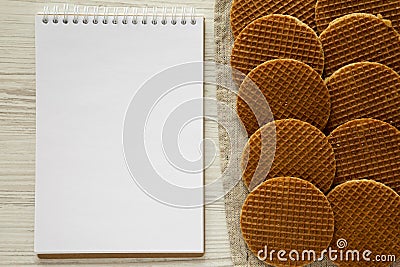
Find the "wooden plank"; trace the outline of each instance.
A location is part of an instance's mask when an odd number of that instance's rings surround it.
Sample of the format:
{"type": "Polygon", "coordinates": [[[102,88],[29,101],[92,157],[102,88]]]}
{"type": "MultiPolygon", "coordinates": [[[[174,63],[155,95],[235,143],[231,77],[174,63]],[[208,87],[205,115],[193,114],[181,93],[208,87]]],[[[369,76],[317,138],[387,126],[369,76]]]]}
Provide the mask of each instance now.
{"type": "MultiPolygon", "coordinates": [[[[13,0],[3,0],[0,9],[0,79],[0,220],[0,265],[9,266],[38,266],[42,264],[50,265],[81,266],[88,264],[102,266],[116,265],[129,266],[232,266],[226,228],[224,204],[222,199],[212,204],[206,206],[206,252],[204,257],[189,259],[101,259],[39,260],[33,253],[34,201],[35,149],[35,59],[34,36],[34,14],[42,10],[43,6],[43,1],[13,0]]],[[[213,14],[214,1],[210,0],[191,0],[184,2],[185,6],[195,6],[198,14],[204,14],[206,23],[205,38],[205,59],[210,61],[214,59],[213,14]]],[[[176,0],[161,1],[157,0],[148,0],[144,2],[134,1],[68,1],[72,4],[119,6],[140,6],[144,3],[150,6],[181,6],[183,2],[176,0]]],[[[205,135],[218,145],[217,124],[206,120],[205,135]]],[[[220,173],[218,156],[210,167],[206,171],[206,181],[213,181],[220,173]]],[[[213,144],[209,141],[206,148],[206,158],[212,159],[218,151],[213,148],[213,144]]],[[[205,96],[215,98],[215,87],[208,84],[205,88],[205,96]]],[[[214,73],[212,69],[205,69],[206,81],[214,81],[214,73]]],[[[216,106],[206,105],[206,114],[216,114],[216,106]]]]}

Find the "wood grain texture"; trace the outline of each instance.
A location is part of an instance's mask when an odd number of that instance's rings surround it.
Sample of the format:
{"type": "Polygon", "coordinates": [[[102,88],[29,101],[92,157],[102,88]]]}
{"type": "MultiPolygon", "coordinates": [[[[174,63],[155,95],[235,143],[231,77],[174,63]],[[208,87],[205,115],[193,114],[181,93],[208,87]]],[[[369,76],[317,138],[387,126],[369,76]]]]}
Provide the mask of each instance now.
{"type": "MultiPolygon", "coordinates": [[[[232,266],[226,226],[224,204],[222,199],[212,204],[206,206],[206,252],[204,257],[189,259],[95,259],[39,260],[33,252],[35,162],[35,57],[34,34],[34,14],[42,10],[43,6],[49,2],[30,0],[0,0],[0,7],[0,265],[9,266],[33,266],[46,265],[81,266],[85,265],[98,266],[170,266],[232,266]]],[[[139,1],[87,1],[69,1],[70,4],[118,6],[142,6],[146,4],[150,6],[195,6],[198,14],[204,14],[206,23],[205,36],[205,59],[212,62],[214,58],[213,15],[214,0],[192,0],[183,2],[176,0],[159,1],[155,0],[139,1]]],[[[215,142],[207,142],[206,151],[206,157],[212,158],[219,153],[217,147],[210,147],[213,143],[218,144],[217,127],[215,123],[206,120],[205,136],[215,142]]],[[[206,182],[213,180],[219,176],[220,172],[218,156],[206,171],[206,182]]],[[[215,98],[215,87],[211,85],[205,85],[205,93],[207,97],[215,98]]],[[[213,69],[206,69],[206,80],[210,82],[215,81],[213,69]]],[[[206,114],[216,116],[216,107],[206,105],[206,114]]]]}

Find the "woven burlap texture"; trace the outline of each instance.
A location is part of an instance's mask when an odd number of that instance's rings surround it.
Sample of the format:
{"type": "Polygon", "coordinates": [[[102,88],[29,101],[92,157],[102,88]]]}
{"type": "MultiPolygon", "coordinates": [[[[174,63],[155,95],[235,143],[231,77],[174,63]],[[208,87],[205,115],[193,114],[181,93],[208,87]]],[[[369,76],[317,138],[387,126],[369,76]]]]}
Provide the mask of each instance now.
{"type": "MultiPolygon", "coordinates": [[[[240,226],[240,215],[241,209],[248,192],[241,179],[225,196],[226,219],[227,223],[232,259],[234,266],[242,267],[253,266],[268,266],[259,260],[251,253],[242,237],[240,226]]],[[[214,24],[216,48],[216,54],[215,59],[217,64],[229,65],[231,51],[234,39],[230,27],[230,14],[231,0],[216,0],[215,5],[215,13],[214,24]]],[[[219,143],[220,149],[221,169],[224,170],[228,164],[229,160],[232,160],[230,156],[231,146],[244,147],[244,140],[229,140],[227,131],[220,127],[219,130],[219,143]]],[[[217,86],[217,98],[219,102],[233,109],[236,109],[236,94],[229,90],[221,86],[217,86]]],[[[237,119],[232,116],[227,116],[223,110],[219,108],[218,113],[219,125],[230,125],[230,129],[239,132],[244,130],[237,119]]],[[[226,81],[231,79],[231,72],[226,68],[216,68],[217,84],[226,84],[226,81]]],[[[228,172],[232,179],[240,175],[240,162],[239,157],[234,157],[235,162],[229,164],[232,169],[228,172]]],[[[312,263],[309,267],[325,267],[336,266],[327,261],[312,263]]],[[[232,136],[241,136],[235,134],[232,136]]]]}

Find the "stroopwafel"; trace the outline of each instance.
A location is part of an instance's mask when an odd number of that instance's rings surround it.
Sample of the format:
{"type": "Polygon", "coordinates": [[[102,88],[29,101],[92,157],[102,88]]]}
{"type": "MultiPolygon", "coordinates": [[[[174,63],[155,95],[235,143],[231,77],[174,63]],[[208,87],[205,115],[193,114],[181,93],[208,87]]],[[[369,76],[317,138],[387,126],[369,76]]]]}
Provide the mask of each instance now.
{"type": "Polygon", "coordinates": [[[367,179],[378,181],[390,187],[399,193],[400,191],[400,131],[393,126],[385,122],[378,120],[366,118],[367,119],[358,119],[350,121],[340,126],[331,132],[328,139],[334,149],[336,164],[336,175],[334,181],[334,185],[340,184],[344,182],[352,180],[367,179]]]}
{"type": "Polygon", "coordinates": [[[307,64],[313,68],[320,74],[322,74],[324,63],[324,57],[320,40],[314,31],[308,26],[296,18],[286,15],[273,14],[265,16],[255,20],[244,28],[235,40],[234,43],[231,56],[231,66],[237,74],[232,75],[239,86],[245,75],[246,75],[253,69],[266,61],[273,59],[282,59],[286,58],[298,60],[307,64]],[[237,78],[240,73],[242,77],[237,78]]]}
{"type": "Polygon", "coordinates": [[[304,250],[313,250],[317,259],[323,250],[327,248],[332,240],[334,228],[334,219],[332,210],[328,201],[324,194],[310,182],[301,179],[288,177],[278,177],[266,181],[261,184],[254,190],[247,197],[242,208],[240,222],[243,237],[252,252],[267,263],[272,264],[277,267],[284,266],[302,266],[313,261],[313,258],[308,259],[308,257],[303,259],[300,256],[304,250]],[[273,250],[276,252],[282,250],[286,251],[286,255],[287,261],[283,261],[277,258],[277,254],[270,256],[273,250]],[[294,250],[300,253],[297,255],[293,254],[291,259],[289,253],[294,250]]]}
{"type": "Polygon", "coordinates": [[[325,68],[324,70],[325,76],[329,76],[342,67],[352,63],[365,61],[376,62],[386,65],[400,74],[400,35],[390,26],[386,24],[384,20],[370,14],[356,13],[341,17],[335,20],[321,33],[320,37],[323,47],[325,58],[325,68]]]}
{"type": "Polygon", "coordinates": [[[263,114],[265,102],[259,99],[259,97],[265,97],[275,120],[294,118],[307,122],[322,130],[327,123],[330,111],[330,99],[328,90],[324,82],[319,74],[309,66],[299,61],[291,59],[278,59],[268,61],[258,66],[249,73],[241,85],[239,90],[237,104],[237,112],[249,135],[253,134],[260,127],[271,119],[270,113],[263,114]],[[262,118],[256,118],[255,114],[256,114],[262,118]],[[260,112],[255,112],[255,109],[260,110],[260,112]],[[262,94],[258,93],[260,89],[262,94]]]}
{"type": "Polygon", "coordinates": [[[400,75],[388,67],[379,63],[365,62],[349,64],[340,69],[327,78],[326,82],[331,98],[331,112],[328,123],[326,127],[327,132],[331,132],[332,130],[350,120],[361,118],[375,118],[389,123],[398,128],[400,127],[400,75]]]}
{"type": "Polygon", "coordinates": [[[400,197],[393,190],[381,183],[370,180],[357,180],[344,183],[334,188],[327,196],[333,210],[335,223],[335,231],[330,248],[337,251],[336,255],[337,259],[334,262],[340,265],[340,267],[388,267],[391,263],[386,259],[390,255],[400,257],[400,230],[399,226],[400,216],[400,197]],[[371,253],[364,253],[369,250],[371,253]],[[381,258],[374,258],[377,256],[381,258]]]}
{"type": "Polygon", "coordinates": [[[381,14],[384,19],[390,20],[394,28],[398,31],[400,30],[400,0],[389,0],[385,1],[379,0],[318,0],[315,9],[315,18],[317,26],[319,32],[321,32],[327,28],[330,22],[342,16],[354,13],[367,13],[375,15],[381,14]]]}
{"type": "Polygon", "coordinates": [[[285,176],[296,177],[306,180],[314,184],[323,192],[327,192],[330,188],[334,178],[336,165],[335,164],[334,152],[325,135],[315,127],[308,123],[294,119],[286,119],[271,122],[263,126],[252,135],[245,146],[242,156],[241,166],[243,171],[242,176],[243,181],[248,187],[251,190],[263,181],[276,177],[281,177],[285,176]]]}
{"type": "Polygon", "coordinates": [[[315,14],[315,10],[316,0],[291,0],[284,3],[270,0],[236,0],[238,1],[233,1],[230,12],[230,23],[234,37],[237,37],[244,28],[254,20],[263,16],[273,14],[279,14],[290,15],[297,18],[308,25],[316,31],[315,14]]]}

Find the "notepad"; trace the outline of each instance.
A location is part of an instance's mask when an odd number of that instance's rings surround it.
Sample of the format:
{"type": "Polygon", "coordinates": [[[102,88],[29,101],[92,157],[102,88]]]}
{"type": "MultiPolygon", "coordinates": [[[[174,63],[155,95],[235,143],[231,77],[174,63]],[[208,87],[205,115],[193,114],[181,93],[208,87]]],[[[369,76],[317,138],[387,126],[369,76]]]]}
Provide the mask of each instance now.
{"type": "Polygon", "coordinates": [[[37,109],[35,240],[35,253],[43,257],[80,255],[84,256],[201,256],[204,252],[204,208],[202,143],[203,135],[202,105],[203,89],[203,18],[195,14],[193,9],[177,10],[173,8],[147,8],[49,7],[36,16],[36,105],[37,109]]]}

